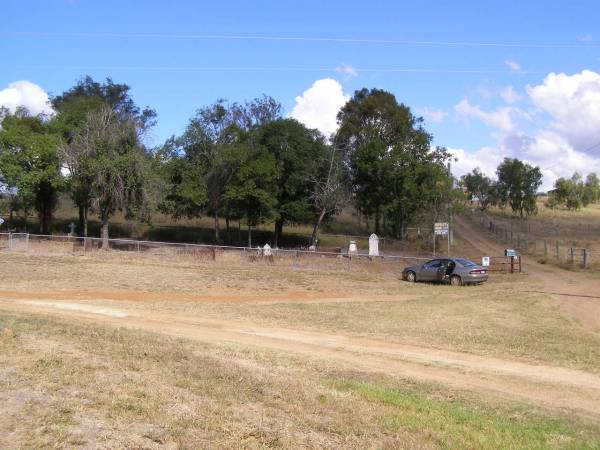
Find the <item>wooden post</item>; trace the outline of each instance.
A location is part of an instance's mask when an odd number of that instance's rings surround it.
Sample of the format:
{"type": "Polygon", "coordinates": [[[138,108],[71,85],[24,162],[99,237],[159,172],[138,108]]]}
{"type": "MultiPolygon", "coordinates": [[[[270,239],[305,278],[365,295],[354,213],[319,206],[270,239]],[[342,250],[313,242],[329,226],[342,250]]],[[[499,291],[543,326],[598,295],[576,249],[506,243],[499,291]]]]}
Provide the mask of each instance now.
{"type": "Polygon", "coordinates": [[[588,253],[586,248],[584,248],[583,251],[583,268],[586,268],[587,266],[587,259],[588,253]]]}
{"type": "Polygon", "coordinates": [[[559,246],[559,242],[557,239],[556,244],[556,259],[558,260],[560,259],[559,246]]]}
{"type": "Polygon", "coordinates": [[[548,254],[548,248],[546,239],[544,239],[544,255],[547,256],[548,254]]]}
{"type": "Polygon", "coordinates": [[[570,248],[570,259],[571,263],[574,263],[574,248],[570,248]]]}
{"type": "Polygon", "coordinates": [[[510,256],[510,272],[511,274],[514,273],[514,256],[510,256]]]}

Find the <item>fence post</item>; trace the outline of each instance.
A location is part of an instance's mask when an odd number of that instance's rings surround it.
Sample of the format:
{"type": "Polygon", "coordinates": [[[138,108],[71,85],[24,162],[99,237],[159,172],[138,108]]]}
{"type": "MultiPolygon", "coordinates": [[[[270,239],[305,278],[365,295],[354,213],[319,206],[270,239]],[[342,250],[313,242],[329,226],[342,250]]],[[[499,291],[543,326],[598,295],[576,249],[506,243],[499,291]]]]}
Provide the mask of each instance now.
{"type": "Polygon", "coordinates": [[[571,263],[574,263],[574,248],[571,247],[570,250],[570,259],[571,263]]]}
{"type": "Polygon", "coordinates": [[[13,233],[9,232],[8,241],[8,247],[10,251],[12,248],[12,234],[13,233]]]}
{"type": "Polygon", "coordinates": [[[556,244],[556,259],[558,260],[560,259],[559,246],[559,242],[557,239],[556,244]]]}
{"type": "Polygon", "coordinates": [[[544,255],[547,256],[548,254],[548,248],[546,239],[543,240],[544,244],[544,255]]]}
{"type": "Polygon", "coordinates": [[[586,268],[587,266],[587,250],[585,247],[583,250],[583,268],[586,268]]]}

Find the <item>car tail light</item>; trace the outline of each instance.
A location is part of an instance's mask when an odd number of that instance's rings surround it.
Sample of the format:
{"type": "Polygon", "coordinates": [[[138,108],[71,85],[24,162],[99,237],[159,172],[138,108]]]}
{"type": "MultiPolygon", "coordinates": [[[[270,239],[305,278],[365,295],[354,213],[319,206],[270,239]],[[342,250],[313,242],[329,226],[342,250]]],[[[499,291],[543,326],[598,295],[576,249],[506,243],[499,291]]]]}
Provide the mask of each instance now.
{"type": "Polygon", "coordinates": [[[487,272],[487,270],[485,269],[475,269],[477,270],[472,270],[468,273],[473,274],[486,274],[487,272]]]}

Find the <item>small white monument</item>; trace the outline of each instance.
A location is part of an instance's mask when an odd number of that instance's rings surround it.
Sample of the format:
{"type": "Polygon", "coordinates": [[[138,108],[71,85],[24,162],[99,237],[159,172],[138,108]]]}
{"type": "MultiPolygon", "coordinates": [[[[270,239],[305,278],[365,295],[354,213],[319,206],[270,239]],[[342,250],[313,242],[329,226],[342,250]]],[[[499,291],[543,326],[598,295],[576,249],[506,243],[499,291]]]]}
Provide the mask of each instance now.
{"type": "Polygon", "coordinates": [[[482,266],[485,267],[489,267],[490,265],[490,257],[486,256],[482,257],[482,266]]]}
{"type": "Polygon", "coordinates": [[[349,243],[348,254],[356,254],[358,253],[357,246],[355,241],[350,241],[349,243]]]}
{"type": "Polygon", "coordinates": [[[369,256],[379,256],[378,243],[379,239],[377,235],[373,233],[369,238],[369,256]]]}
{"type": "Polygon", "coordinates": [[[272,250],[269,244],[265,244],[265,245],[262,250],[263,256],[268,257],[272,256],[272,250]]]}

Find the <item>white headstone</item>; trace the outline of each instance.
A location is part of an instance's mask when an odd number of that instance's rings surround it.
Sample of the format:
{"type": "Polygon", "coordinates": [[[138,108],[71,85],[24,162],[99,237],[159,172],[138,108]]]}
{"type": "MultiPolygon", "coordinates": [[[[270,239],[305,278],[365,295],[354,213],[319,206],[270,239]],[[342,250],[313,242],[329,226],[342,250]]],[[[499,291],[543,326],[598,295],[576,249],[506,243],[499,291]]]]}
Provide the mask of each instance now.
{"type": "Polygon", "coordinates": [[[482,266],[485,267],[489,267],[490,265],[490,257],[485,256],[483,257],[482,258],[482,266]]]}
{"type": "Polygon", "coordinates": [[[379,256],[378,243],[379,239],[377,235],[373,233],[369,238],[369,256],[379,256]]]}
{"type": "Polygon", "coordinates": [[[357,246],[355,241],[351,241],[349,242],[349,246],[348,253],[351,254],[356,254],[358,253],[357,246]]]}
{"type": "Polygon", "coordinates": [[[272,256],[272,250],[269,244],[265,244],[265,246],[263,248],[263,256],[272,256]]]}

